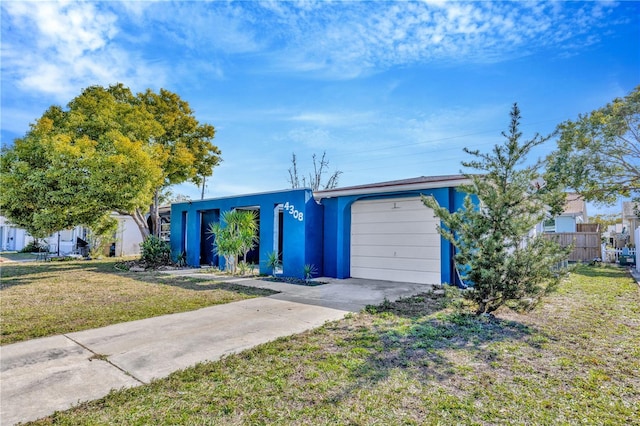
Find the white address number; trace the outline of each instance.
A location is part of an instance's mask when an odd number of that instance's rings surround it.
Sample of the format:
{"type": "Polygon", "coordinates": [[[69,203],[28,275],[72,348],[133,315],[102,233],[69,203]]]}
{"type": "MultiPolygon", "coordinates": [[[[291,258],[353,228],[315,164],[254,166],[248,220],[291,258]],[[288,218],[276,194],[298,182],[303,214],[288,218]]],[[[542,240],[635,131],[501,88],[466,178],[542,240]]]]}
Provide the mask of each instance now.
{"type": "Polygon", "coordinates": [[[283,209],[293,216],[293,218],[298,220],[302,222],[304,220],[303,216],[303,212],[296,210],[294,205],[289,203],[290,202],[286,202],[283,207],[283,209]]]}

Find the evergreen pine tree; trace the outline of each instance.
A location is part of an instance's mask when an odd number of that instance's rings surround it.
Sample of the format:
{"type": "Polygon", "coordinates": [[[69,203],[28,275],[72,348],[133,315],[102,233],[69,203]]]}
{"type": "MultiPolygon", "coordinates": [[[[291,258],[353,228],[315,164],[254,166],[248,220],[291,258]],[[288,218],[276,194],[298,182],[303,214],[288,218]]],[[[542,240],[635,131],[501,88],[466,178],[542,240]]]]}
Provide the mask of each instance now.
{"type": "Polygon", "coordinates": [[[535,226],[551,214],[559,214],[564,203],[564,193],[557,188],[540,183],[540,163],[528,166],[523,165],[530,150],[550,139],[536,134],[532,140],[521,142],[522,134],[519,130],[520,114],[519,107],[515,103],[511,112],[511,122],[508,132],[501,132],[506,140],[487,154],[465,148],[464,151],[476,159],[461,164],[466,168],[476,170],[475,174],[464,174],[472,183],[459,187],[466,195],[463,208],[451,214],[448,209],[440,207],[432,197],[423,197],[424,204],[433,209],[443,226],[438,227],[440,234],[456,246],[455,262],[463,280],[470,282],[472,286],[467,296],[478,304],[477,314],[493,312],[507,302],[527,302],[530,307],[559,282],[560,275],[553,267],[567,258],[568,252],[557,244],[534,232],[535,226]]]}

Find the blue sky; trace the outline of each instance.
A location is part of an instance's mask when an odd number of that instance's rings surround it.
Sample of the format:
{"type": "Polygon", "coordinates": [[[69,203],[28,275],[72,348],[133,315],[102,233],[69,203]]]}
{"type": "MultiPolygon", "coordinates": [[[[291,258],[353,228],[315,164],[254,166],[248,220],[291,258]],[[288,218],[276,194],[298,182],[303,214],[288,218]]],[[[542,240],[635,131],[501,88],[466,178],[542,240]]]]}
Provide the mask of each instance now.
{"type": "MultiPolygon", "coordinates": [[[[215,142],[222,151],[223,163],[215,170],[204,196],[211,197],[287,189],[291,155],[295,151],[301,173],[310,171],[312,154],[326,151],[331,170],[341,170],[340,186],[459,172],[463,146],[486,151],[503,140],[499,133],[507,128],[511,105],[517,101],[522,111],[524,137],[550,133],[558,123],[600,107],[615,98],[626,95],[640,83],[640,2],[275,2],[34,2],[2,1],[1,135],[3,145],[24,134],[50,104],[65,105],[86,86],[121,82],[137,92],[147,88],[172,90],[190,103],[199,120],[217,127],[215,142]]],[[[199,199],[199,189],[192,185],[182,185],[173,191],[199,199]]],[[[555,146],[553,140],[533,154],[543,156],[555,146]]]]}

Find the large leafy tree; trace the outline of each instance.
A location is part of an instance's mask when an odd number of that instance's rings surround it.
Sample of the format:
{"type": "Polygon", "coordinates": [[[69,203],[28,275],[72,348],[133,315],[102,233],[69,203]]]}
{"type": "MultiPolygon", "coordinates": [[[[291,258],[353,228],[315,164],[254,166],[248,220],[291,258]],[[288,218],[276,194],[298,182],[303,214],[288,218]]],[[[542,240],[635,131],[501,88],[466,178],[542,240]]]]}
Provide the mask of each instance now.
{"type": "Polygon", "coordinates": [[[536,301],[558,281],[558,276],[552,271],[552,267],[567,257],[567,251],[560,248],[558,244],[532,232],[536,225],[545,219],[546,215],[560,212],[564,201],[564,194],[556,188],[540,184],[539,164],[524,166],[527,155],[535,146],[542,144],[548,139],[537,135],[531,140],[521,141],[522,134],[519,130],[520,114],[519,108],[515,104],[512,110],[509,131],[502,133],[506,140],[503,144],[496,145],[489,154],[465,148],[465,152],[476,158],[470,161],[462,162],[463,166],[477,172],[464,175],[472,182],[459,188],[466,193],[464,208],[452,213],[446,208],[440,207],[433,197],[423,197],[424,202],[441,219],[440,234],[456,246],[455,263],[464,280],[473,285],[466,295],[478,304],[477,313],[491,313],[507,302],[536,301]]]}
{"type": "Polygon", "coordinates": [[[607,105],[588,114],[580,115],[577,120],[569,120],[560,124],[557,129],[559,135],[557,150],[548,156],[547,179],[565,184],[578,192],[587,200],[610,204],[615,202],[619,196],[629,196],[638,197],[640,193],[640,86],[623,98],[617,98],[607,105]]]}
{"type": "Polygon", "coordinates": [[[17,139],[12,147],[4,151],[0,161],[0,209],[15,224],[25,229],[34,236],[42,238],[62,229],[67,229],[80,224],[90,226],[99,225],[111,211],[132,212],[149,204],[152,191],[158,184],[160,178],[159,167],[140,141],[133,141],[115,130],[103,136],[110,141],[92,139],[85,135],[77,136],[58,132],[48,114],[55,111],[51,110],[35,123],[25,138],[17,139]]]}
{"type": "Polygon", "coordinates": [[[107,88],[96,86],[89,87],[69,103],[67,110],[57,106],[50,107],[23,138],[17,139],[13,145],[3,151],[0,166],[0,180],[3,190],[0,194],[0,208],[12,222],[26,229],[35,236],[42,235],[81,224],[89,226],[98,223],[113,211],[132,215],[145,238],[150,233],[145,214],[151,205],[152,218],[157,216],[158,194],[170,185],[190,180],[196,183],[220,161],[220,152],[212,142],[214,131],[212,126],[199,124],[188,105],[173,93],[163,90],[158,95],[150,91],[136,95],[119,83],[107,88]]]}
{"type": "Polygon", "coordinates": [[[154,192],[153,202],[150,209],[150,214],[153,225],[154,231],[159,232],[158,202],[161,190],[175,184],[190,181],[199,186],[205,178],[212,175],[212,170],[221,161],[219,149],[211,143],[215,135],[215,128],[208,124],[200,124],[196,119],[188,103],[184,101],[176,94],[162,88],[158,94],[149,89],[144,93],[139,94],[137,98],[146,110],[163,129],[162,133],[150,141],[151,146],[156,154],[156,158],[160,161],[163,177],[162,183],[154,192]]]}

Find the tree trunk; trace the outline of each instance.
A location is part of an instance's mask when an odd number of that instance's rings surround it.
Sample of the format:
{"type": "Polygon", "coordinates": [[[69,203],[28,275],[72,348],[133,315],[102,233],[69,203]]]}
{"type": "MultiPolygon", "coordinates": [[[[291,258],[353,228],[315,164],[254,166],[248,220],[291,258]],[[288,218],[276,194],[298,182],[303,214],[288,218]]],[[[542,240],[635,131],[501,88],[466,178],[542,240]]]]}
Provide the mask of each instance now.
{"type": "Polygon", "coordinates": [[[159,194],[157,189],[154,193],[154,197],[153,202],[150,207],[151,230],[154,236],[159,237],[160,235],[160,227],[159,208],[158,203],[159,205],[159,194]]]}
{"type": "Polygon", "coordinates": [[[130,215],[138,227],[142,237],[144,241],[150,234],[149,228],[144,214],[142,214],[138,208],[133,213],[123,212],[118,212],[121,214],[130,215]]]}

